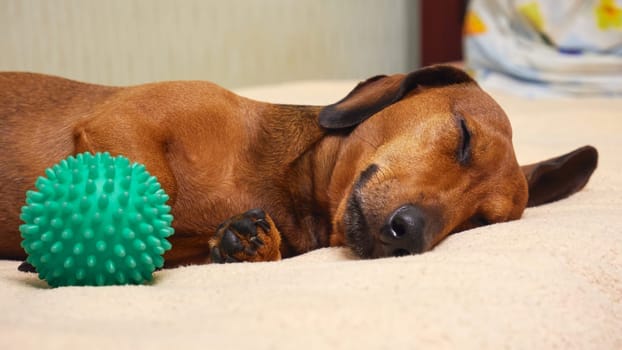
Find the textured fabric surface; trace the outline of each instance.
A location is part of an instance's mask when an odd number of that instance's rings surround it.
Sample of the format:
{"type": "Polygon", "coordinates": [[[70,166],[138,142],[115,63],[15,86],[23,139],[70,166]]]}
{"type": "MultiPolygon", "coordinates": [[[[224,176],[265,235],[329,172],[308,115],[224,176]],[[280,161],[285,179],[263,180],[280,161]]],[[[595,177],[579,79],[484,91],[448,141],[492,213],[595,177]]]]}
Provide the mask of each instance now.
{"type": "MultiPolygon", "coordinates": [[[[17,272],[18,261],[0,261],[0,349],[112,348],[119,349],[230,349],[235,348],[268,349],[340,349],[431,348],[492,349],[507,348],[622,349],[622,159],[618,151],[622,148],[622,99],[541,99],[533,101],[507,96],[496,96],[513,123],[515,146],[520,162],[527,163],[555,156],[589,143],[600,150],[600,164],[591,181],[583,191],[563,201],[527,210],[522,220],[470,230],[448,238],[431,252],[416,256],[365,261],[357,260],[345,248],[326,248],[281,262],[196,266],[159,271],[151,285],[116,287],[71,287],[51,289],[34,275],[17,272]]],[[[240,91],[247,96],[281,102],[322,104],[339,100],[355,82],[305,82],[240,91]]]]}
{"type": "Polygon", "coordinates": [[[502,88],[528,96],[559,95],[601,95],[622,96],[622,0],[471,0],[465,21],[464,51],[466,64],[484,86],[502,88]]]}

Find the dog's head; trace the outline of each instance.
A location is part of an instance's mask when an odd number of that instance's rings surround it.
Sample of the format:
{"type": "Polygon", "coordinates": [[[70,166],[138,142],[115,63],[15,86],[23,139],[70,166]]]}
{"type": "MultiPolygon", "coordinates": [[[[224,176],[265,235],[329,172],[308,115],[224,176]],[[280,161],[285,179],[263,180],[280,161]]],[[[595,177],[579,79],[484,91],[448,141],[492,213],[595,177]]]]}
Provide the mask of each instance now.
{"type": "Polygon", "coordinates": [[[489,96],[463,71],[447,66],[432,66],[406,75],[378,76],[361,83],[342,100],[323,109],[318,117],[320,125],[330,131],[342,133],[342,145],[329,192],[333,208],[333,242],[345,241],[361,257],[369,258],[419,253],[430,249],[451,233],[471,228],[520,218],[525,208],[561,199],[581,189],[586,183],[596,167],[597,153],[593,147],[584,147],[563,156],[522,167],[517,163],[512,144],[512,131],[508,118],[498,104],[489,96]]]}

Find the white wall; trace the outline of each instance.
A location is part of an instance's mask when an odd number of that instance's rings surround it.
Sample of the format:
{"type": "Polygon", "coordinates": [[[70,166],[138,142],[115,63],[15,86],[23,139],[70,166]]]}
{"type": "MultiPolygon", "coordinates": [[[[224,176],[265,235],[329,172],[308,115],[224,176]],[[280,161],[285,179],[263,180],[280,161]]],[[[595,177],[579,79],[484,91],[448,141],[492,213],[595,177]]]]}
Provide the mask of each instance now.
{"type": "Polygon", "coordinates": [[[0,0],[0,70],[25,70],[53,74],[96,83],[123,85],[159,80],[194,79],[210,80],[230,88],[239,86],[305,79],[348,78],[362,79],[376,74],[410,71],[418,66],[418,1],[400,0],[175,0],[68,0],[40,1],[0,0]]]}

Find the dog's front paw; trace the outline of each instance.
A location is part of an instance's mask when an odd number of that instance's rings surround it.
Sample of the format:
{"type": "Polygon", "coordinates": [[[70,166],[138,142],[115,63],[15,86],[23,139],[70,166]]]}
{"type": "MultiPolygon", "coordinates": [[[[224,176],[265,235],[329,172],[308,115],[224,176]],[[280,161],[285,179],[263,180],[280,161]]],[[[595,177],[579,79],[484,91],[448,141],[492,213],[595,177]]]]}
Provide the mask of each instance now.
{"type": "Polygon", "coordinates": [[[209,241],[210,253],[211,261],[217,263],[239,262],[246,261],[272,261],[281,259],[280,248],[280,235],[271,218],[262,209],[254,209],[233,217],[219,226],[215,234],[209,241]]]}

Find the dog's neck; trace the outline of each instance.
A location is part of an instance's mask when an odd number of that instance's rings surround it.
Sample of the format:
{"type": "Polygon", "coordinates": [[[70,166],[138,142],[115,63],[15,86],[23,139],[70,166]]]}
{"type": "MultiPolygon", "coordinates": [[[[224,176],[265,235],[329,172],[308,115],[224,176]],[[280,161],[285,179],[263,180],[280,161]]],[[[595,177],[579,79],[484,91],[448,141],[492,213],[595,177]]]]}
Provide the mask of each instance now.
{"type": "Polygon", "coordinates": [[[330,236],[335,234],[333,227],[334,217],[338,210],[339,201],[350,188],[356,174],[355,165],[349,162],[354,158],[350,151],[355,148],[347,146],[352,135],[347,131],[327,131],[318,124],[318,117],[321,107],[312,106],[272,105],[263,112],[270,114],[265,119],[272,125],[265,125],[269,134],[271,159],[278,160],[278,165],[274,164],[279,170],[276,175],[289,178],[288,198],[293,198],[289,211],[294,213],[289,219],[292,228],[297,227],[304,230],[291,235],[287,234],[288,227],[282,227],[285,242],[296,240],[288,245],[300,248],[305,251],[327,246],[334,239],[330,236]]]}

